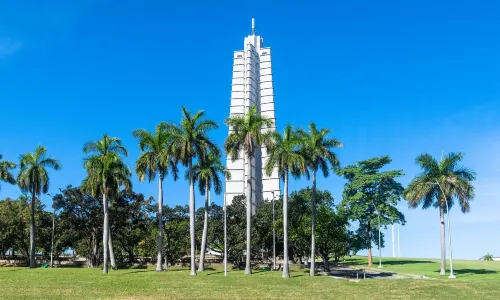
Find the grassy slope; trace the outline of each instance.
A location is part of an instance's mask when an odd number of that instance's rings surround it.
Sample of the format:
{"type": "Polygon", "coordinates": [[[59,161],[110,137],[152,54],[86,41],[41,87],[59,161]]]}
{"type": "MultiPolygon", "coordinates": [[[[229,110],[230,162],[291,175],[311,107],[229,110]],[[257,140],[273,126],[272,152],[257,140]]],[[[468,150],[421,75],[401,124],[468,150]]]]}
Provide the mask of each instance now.
{"type": "MultiPolygon", "coordinates": [[[[251,276],[246,276],[240,271],[229,272],[229,277],[224,277],[221,270],[208,271],[195,277],[191,277],[188,270],[181,270],[158,273],[151,269],[121,270],[112,272],[106,276],[102,275],[99,269],[57,268],[53,269],[0,268],[0,299],[20,298],[41,299],[87,299],[94,298],[145,299],[191,299],[195,298],[244,299],[274,298],[303,299],[324,299],[328,298],[347,299],[477,299],[500,299],[500,276],[493,273],[467,275],[463,272],[458,280],[368,280],[357,283],[323,277],[309,278],[304,270],[292,272],[292,279],[283,280],[279,272],[256,272],[251,276]]],[[[407,272],[432,274],[440,268],[437,262],[426,263],[418,262],[431,260],[404,260],[405,264],[398,263],[394,260],[384,260],[388,269],[391,261],[390,269],[407,272]]],[[[457,262],[457,269],[491,270],[492,273],[500,269],[496,262],[457,262]]],[[[355,258],[351,263],[361,263],[365,258],[355,258]]]]}

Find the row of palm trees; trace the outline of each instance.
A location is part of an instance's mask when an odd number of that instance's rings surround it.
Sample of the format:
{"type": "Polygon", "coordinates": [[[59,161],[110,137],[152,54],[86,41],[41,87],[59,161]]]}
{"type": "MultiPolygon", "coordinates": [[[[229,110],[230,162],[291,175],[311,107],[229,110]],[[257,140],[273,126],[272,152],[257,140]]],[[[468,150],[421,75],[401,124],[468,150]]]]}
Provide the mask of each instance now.
{"type": "MultiPolygon", "coordinates": [[[[266,148],[268,156],[264,169],[268,176],[277,168],[278,173],[284,182],[283,201],[283,218],[284,252],[283,277],[290,277],[289,271],[288,246],[288,191],[290,174],[296,178],[303,176],[309,177],[312,172],[312,222],[311,245],[311,258],[310,275],[314,276],[315,245],[316,205],[315,199],[316,189],[316,175],[319,170],[327,178],[331,169],[336,170],[339,166],[338,156],[333,152],[334,148],[344,146],[339,140],[327,136],[332,132],[327,129],[317,129],[315,124],[311,123],[308,131],[295,129],[290,125],[285,126],[283,136],[268,128],[274,128],[273,120],[259,114],[255,106],[250,108],[246,116],[234,116],[227,119],[226,123],[230,128],[230,133],[225,143],[224,147],[227,154],[233,161],[237,159],[242,148],[248,162],[251,160],[262,145],[266,148]]],[[[247,207],[247,241],[245,274],[251,274],[250,260],[251,230],[251,215],[252,183],[250,176],[247,176],[246,195],[247,207]]],[[[250,162],[246,166],[246,174],[250,173],[250,162]]]]}
{"type": "MultiPolygon", "coordinates": [[[[189,191],[191,258],[191,275],[196,275],[195,252],[195,202],[194,191],[196,181],[201,194],[205,196],[205,215],[202,241],[201,258],[198,271],[203,271],[208,225],[208,193],[213,188],[217,194],[222,192],[222,182],[220,176],[231,177],[221,162],[221,151],[209,137],[208,133],[218,127],[215,121],[204,119],[204,110],[192,114],[183,106],[181,124],[160,122],[152,133],[142,128],[134,131],[133,136],[138,139],[139,148],[142,152],[136,161],[135,170],[140,180],[153,181],[158,175],[158,236],[157,271],[162,271],[163,251],[162,213],[163,201],[163,181],[170,173],[176,181],[179,176],[178,163],[188,168],[185,177],[189,182],[189,191]]],[[[331,129],[318,129],[312,122],[307,131],[287,125],[282,136],[271,129],[275,126],[272,120],[259,114],[254,105],[245,116],[232,116],[224,121],[230,128],[230,133],[224,144],[224,150],[230,159],[237,160],[242,151],[249,162],[261,147],[266,147],[268,157],[264,169],[269,176],[276,168],[284,182],[283,203],[284,257],[283,277],[289,277],[288,254],[288,196],[289,176],[296,178],[303,176],[312,180],[312,218],[310,275],[314,276],[315,265],[316,187],[317,172],[327,177],[331,170],[338,170],[340,163],[333,149],[344,146],[339,140],[330,136],[331,129]]],[[[453,203],[453,199],[458,199],[462,212],[470,211],[469,203],[474,197],[474,188],[471,183],[475,178],[475,172],[459,164],[463,158],[463,153],[451,153],[438,161],[428,154],[419,155],[416,160],[422,171],[409,185],[404,194],[411,207],[422,205],[424,209],[431,206],[438,207],[440,212],[442,261],[441,274],[445,272],[444,216],[453,203]]],[[[104,216],[103,233],[104,262],[103,272],[108,273],[108,252],[112,267],[116,267],[109,227],[108,206],[109,197],[114,197],[120,188],[131,189],[131,171],[122,159],[129,154],[119,139],[105,134],[99,141],[85,143],[83,150],[85,154],[84,165],[88,176],[82,182],[82,189],[103,201],[104,216]]],[[[47,193],[49,186],[48,167],[58,170],[62,167],[56,159],[47,157],[45,147],[39,146],[34,152],[20,155],[20,170],[16,180],[10,171],[16,168],[15,163],[0,160],[0,180],[13,184],[17,183],[23,191],[31,193],[32,198],[30,230],[30,267],[35,267],[35,223],[34,219],[35,199],[42,193],[47,193]]],[[[245,273],[250,275],[251,215],[252,183],[249,175],[245,193],[247,204],[247,244],[245,273]]],[[[246,174],[250,173],[250,164],[246,164],[246,174]]]]}
{"type": "MultiPolygon", "coordinates": [[[[140,181],[147,180],[151,182],[158,176],[158,249],[156,270],[161,272],[163,257],[163,226],[162,222],[163,194],[163,181],[170,173],[176,181],[179,176],[178,163],[188,168],[185,177],[189,182],[190,236],[191,246],[191,275],[196,275],[195,252],[195,200],[194,193],[196,181],[201,194],[205,196],[205,213],[200,263],[198,271],[203,271],[208,227],[208,192],[213,188],[217,194],[222,192],[222,183],[220,175],[230,178],[230,174],[221,163],[221,151],[209,137],[209,132],[218,127],[215,121],[204,119],[205,111],[199,111],[193,114],[182,106],[182,118],[179,124],[163,122],[158,124],[153,133],[143,129],[134,130],[133,135],[137,139],[141,153],[136,162],[135,171],[140,181]]],[[[310,125],[309,132],[295,129],[289,125],[285,126],[284,134],[280,135],[273,130],[265,130],[275,127],[272,120],[259,114],[255,106],[250,108],[246,116],[233,116],[224,121],[231,129],[223,148],[231,159],[236,160],[242,149],[249,162],[263,145],[266,149],[269,157],[264,167],[269,176],[277,167],[280,176],[284,181],[284,241],[285,247],[283,277],[289,277],[288,258],[288,236],[287,232],[288,220],[288,195],[289,175],[296,177],[304,175],[309,178],[312,173],[313,197],[313,207],[311,245],[311,257],[315,257],[314,235],[316,206],[315,202],[316,174],[320,170],[326,178],[330,170],[338,168],[339,162],[332,148],[342,147],[342,142],[327,136],[331,131],[327,129],[318,130],[314,124],[310,125]]],[[[103,225],[103,273],[108,273],[108,263],[110,259],[112,268],[116,268],[109,225],[109,199],[117,195],[121,188],[130,189],[132,184],[130,179],[132,172],[122,159],[129,154],[120,139],[105,134],[100,140],[84,143],[83,152],[86,156],[83,165],[87,174],[81,185],[84,191],[103,201],[104,218],[103,225]]],[[[31,248],[30,267],[36,267],[34,240],[35,235],[34,212],[34,199],[42,193],[47,193],[49,185],[48,166],[58,171],[61,165],[54,158],[47,158],[45,148],[40,146],[34,152],[22,155],[17,183],[23,191],[29,191],[33,196],[30,232],[31,248]]],[[[245,274],[250,274],[251,218],[252,181],[248,181],[246,190],[247,210],[247,253],[245,274]]],[[[16,165],[10,162],[0,162],[0,177],[11,184],[16,182],[10,172],[16,165]]],[[[314,259],[312,259],[311,275],[314,275],[314,259]]]]}

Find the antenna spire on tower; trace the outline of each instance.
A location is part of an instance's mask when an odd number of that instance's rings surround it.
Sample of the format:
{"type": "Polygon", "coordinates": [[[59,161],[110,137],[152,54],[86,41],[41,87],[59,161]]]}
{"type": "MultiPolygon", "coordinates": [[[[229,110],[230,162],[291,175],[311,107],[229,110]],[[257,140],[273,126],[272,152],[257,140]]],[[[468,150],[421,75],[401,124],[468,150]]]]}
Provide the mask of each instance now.
{"type": "Polygon", "coordinates": [[[255,35],[256,31],[255,30],[255,20],[256,19],[252,18],[252,35],[255,35]]]}

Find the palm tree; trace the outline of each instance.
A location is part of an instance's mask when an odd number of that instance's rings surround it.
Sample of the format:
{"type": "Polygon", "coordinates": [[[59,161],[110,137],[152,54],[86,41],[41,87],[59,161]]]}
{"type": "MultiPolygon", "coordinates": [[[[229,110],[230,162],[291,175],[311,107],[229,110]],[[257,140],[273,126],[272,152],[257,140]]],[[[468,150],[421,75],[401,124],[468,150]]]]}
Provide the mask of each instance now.
{"type": "Polygon", "coordinates": [[[139,147],[142,152],[136,162],[136,166],[135,170],[139,177],[139,181],[143,181],[146,177],[151,182],[158,175],[158,211],[157,215],[158,225],[158,246],[156,271],[162,271],[163,237],[163,218],[162,214],[163,204],[163,179],[167,176],[169,171],[171,171],[175,181],[178,177],[178,172],[171,148],[171,125],[164,122],[162,122],[157,125],[154,133],[150,133],[143,129],[138,129],[133,132],[133,136],[139,139],[139,147]]]}
{"type": "Polygon", "coordinates": [[[102,195],[104,215],[103,230],[103,247],[104,252],[103,273],[108,274],[108,252],[110,236],[108,206],[108,195],[117,193],[122,185],[127,189],[131,189],[131,180],[130,182],[131,171],[122,160],[121,155],[125,156],[129,155],[119,138],[109,136],[106,133],[100,140],[93,142],[88,142],[84,144],[83,151],[85,154],[89,154],[84,160],[84,167],[87,172],[87,177],[84,181],[83,188],[95,195],[102,195]]]}
{"type": "Polygon", "coordinates": [[[309,123],[309,132],[304,131],[300,131],[300,133],[304,138],[303,148],[302,151],[305,158],[308,171],[312,173],[312,212],[311,243],[310,276],[315,276],[315,259],[316,255],[315,244],[316,218],[316,176],[318,171],[321,171],[325,178],[329,176],[330,169],[337,170],[340,166],[340,165],[337,155],[333,152],[333,148],[342,147],[344,146],[337,138],[329,138],[328,136],[332,131],[329,129],[320,129],[319,131],[314,123],[309,123]]]}
{"type": "Polygon", "coordinates": [[[31,193],[32,197],[31,204],[30,229],[30,268],[36,268],[35,249],[35,236],[36,232],[35,217],[35,205],[37,197],[43,193],[46,194],[49,188],[49,177],[47,168],[52,168],[58,171],[61,167],[60,163],[55,159],[46,156],[46,148],[39,145],[33,153],[26,153],[20,156],[20,170],[17,179],[17,183],[22,191],[31,193]]]}
{"type": "Polygon", "coordinates": [[[408,186],[404,193],[404,197],[408,202],[411,208],[415,208],[422,204],[422,208],[426,209],[432,206],[439,208],[440,218],[441,246],[441,266],[440,275],[445,275],[446,262],[445,235],[444,213],[446,212],[446,207],[451,208],[453,204],[453,199],[457,197],[462,212],[466,213],[470,211],[470,206],[469,202],[474,199],[474,188],[470,181],[475,180],[475,172],[459,164],[465,156],[461,153],[450,153],[439,161],[439,162],[429,154],[421,154],[416,159],[416,163],[422,168],[422,173],[416,176],[408,186]]]}
{"type": "Polygon", "coordinates": [[[268,160],[266,161],[265,170],[269,177],[277,166],[279,175],[284,181],[283,210],[283,223],[284,245],[284,251],[283,278],[289,278],[288,239],[288,196],[289,176],[290,172],[296,178],[307,171],[303,152],[300,152],[303,139],[299,133],[294,130],[292,126],[288,125],[285,128],[283,136],[276,133],[273,134],[274,141],[272,145],[268,150],[268,160]]]}
{"type": "Polygon", "coordinates": [[[209,153],[207,155],[200,157],[197,163],[193,167],[193,175],[196,181],[198,181],[200,194],[205,196],[204,223],[200,259],[198,271],[204,271],[204,265],[206,248],[208,231],[208,221],[209,199],[209,192],[213,186],[216,194],[220,194],[222,191],[222,182],[219,176],[220,172],[228,179],[230,179],[230,174],[222,164],[220,156],[213,153],[209,153]]]}
{"type": "MultiPolygon", "coordinates": [[[[246,164],[245,174],[250,174],[250,169],[251,161],[256,154],[256,150],[263,145],[269,148],[273,141],[273,132],[265,129],[274,127],[274,123],[272,119],[261,115],[257,111],[255,104],[248,110],[247,114],[243,116],[239,115],[231,116],[224,121],[230,128],[230,133],[225,142],[224,149],[233,162],[238,159],[239,151],[243,150],[245,154],[246,164]]],[[[247,236],[246,259],[246,263],[245,274],[251,274],[250,258],[251,254],[251,223],[252,201],[252,185],[251,176],[247,176],[246,191],[245,190],[246,201],[247,221],[246,232],[247,236]]]]}
{"type": "Polygon", "coordinates": [[[190,231],[191,253],[191,270],[190,275],[196,275],[195,248],[195,205],[194,186],[193,159],[197,157],[199,158],[205,156],[208,152],[212,152],[217,155],[221,152],[208,136],[208,131],[218,128],[217,123],[211,120],[203,120],[205,114],[203,110],[198,111],[193,115],[182,105],[182,119],[179,127],[172,127],[172,135],[173,148],[176,161],[180,161],[183,165],[188,167],[188,175],[190,194],[189,210],[190,212],[190,231]]]}
{"type": "MultiPolygon", "coordinates": [[[[0,154],[0,181],[3,181],[11,184],[15,184],[16,182],[15,178],[14,177],[10,171],[11,170],[16,168],[16,164],[12,162],[8,161],[3,161],[2,158],[2,154],[0,154]]],[[[1,187],[0,185],[0,189],[1,191],[1,187]]]]}
{"type": "Polygon", "coordinates": [[[483,260],[486,261],[493,261],[493,255],[489,253],[487,253],[487,254],[483,256],[483,260]]]}

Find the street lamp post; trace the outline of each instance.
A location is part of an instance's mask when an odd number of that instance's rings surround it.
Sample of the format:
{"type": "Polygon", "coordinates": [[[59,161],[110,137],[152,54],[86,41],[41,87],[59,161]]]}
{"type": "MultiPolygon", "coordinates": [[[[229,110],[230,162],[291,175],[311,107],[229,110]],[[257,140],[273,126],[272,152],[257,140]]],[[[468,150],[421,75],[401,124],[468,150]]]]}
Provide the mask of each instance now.
{"type": "Polygon", "coordinates": [[[224,208],[223,206],[224,214],[224,276],[227,276],[227,210],[226,199],[226,195],[224,192],[224,208]]]}
{"type": "Polygon", "coordinates": [[[378,268],[383,268],[381,261],[381,236],[380,219],[380,212],[377,208],[378,219],[378,223],[379,239],[379,246],[378,244],[379,250],[379,264],[378,268]]]}
{"type": "Polygon", "coordinates": [[[273,232],[273,270],[276,270],[276,261],[275,242],[275,194],[273,190],[272,195],[273,195],[272,202],[273,224],[272,222],[273,232]]]}
{"type": "Polygon", "coordinates": [[[53,214],[52,219],[53,223],[52,230],[52,237],[51,246],[50,263],[50,267],[53,268],[53,255],[54,243],[55,225],[55,212],[54,197],[50,194],[48,192],[47,196],[48,194],[52,199],[53,214]]]}
{"type": "Polygon", "coordinates": [[[448,228],[449,242],[449,246],[450,266],[450,274],[449,278],[451,279],[455,279],[456,278],[454,275],[453,270],[452,255],[452,251],[451,232],[451,216],[448,204],[448,200],[446,196],[446,194],[439,183],[437,182],[436,181],[435,185],[439,185],[438,186],[442,192],[445,200],[446,208],[448,216],[448,228]]]}

